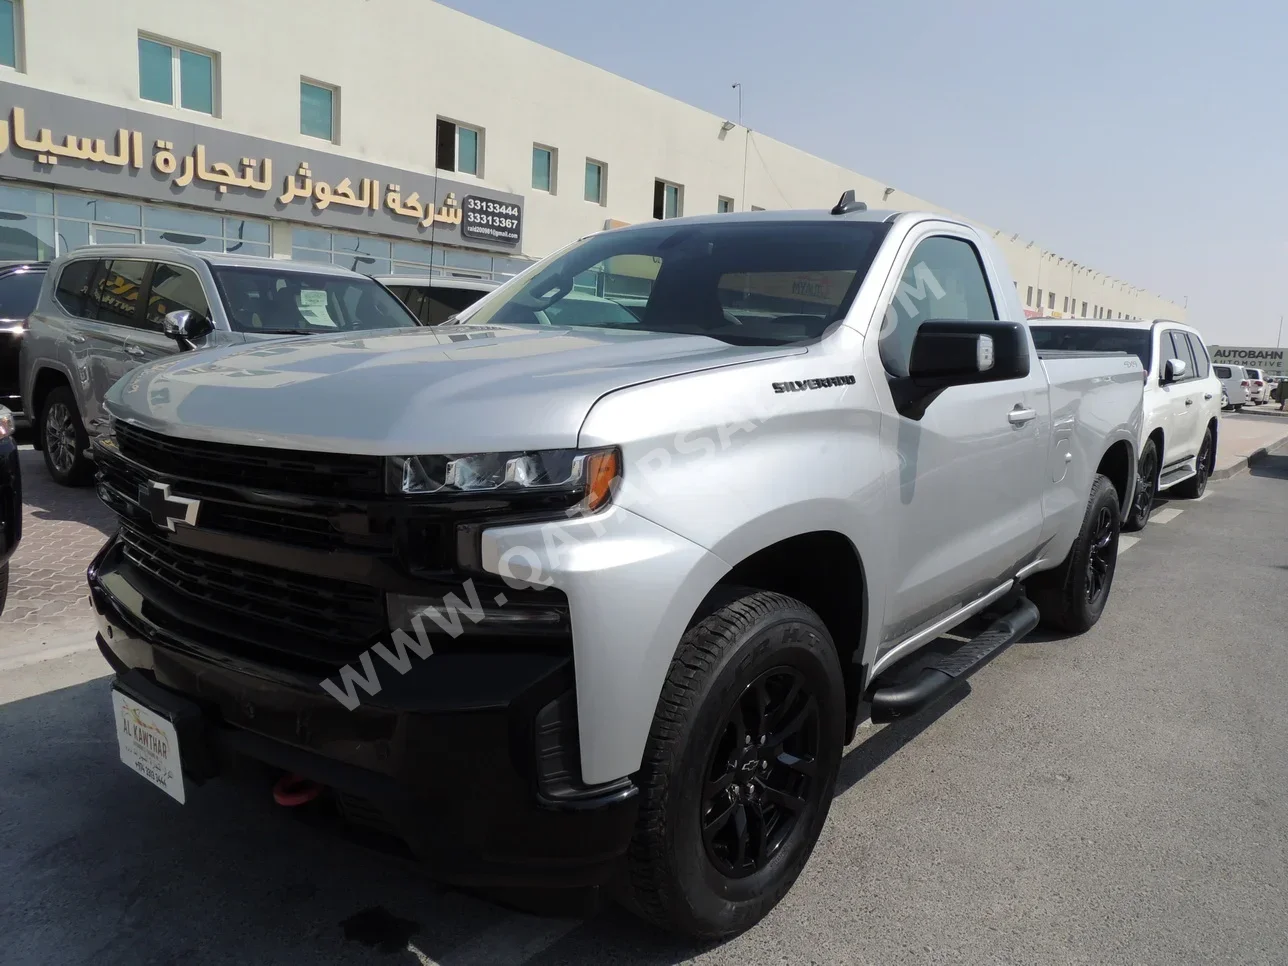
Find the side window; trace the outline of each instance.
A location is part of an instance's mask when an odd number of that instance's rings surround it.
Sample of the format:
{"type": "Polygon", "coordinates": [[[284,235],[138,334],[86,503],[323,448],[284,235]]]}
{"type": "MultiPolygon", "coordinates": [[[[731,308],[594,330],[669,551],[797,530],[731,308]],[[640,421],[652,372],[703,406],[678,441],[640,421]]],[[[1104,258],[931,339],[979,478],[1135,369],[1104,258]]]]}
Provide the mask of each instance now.
{"type": "Polygon", "coordinates": [[[1164,335],[1164,356],[1163,363],[1170,359],[1179,359],[1187,365],[1187,371],[1184,376],[1176,381],[1181,382],[1194,378],[1195,363],[1184,333],[1174,330],[1168,330],[1164,335]]]}
{"type": "Polygon", "coordinates": [[[470,290],[435,287],[427,291],[429,310],[429,325],[438,325],[472,305],[483,296],[484,292],[470,290]]]}
{"type": "Polygon", "coordinates": [[[83,318],[93,318],[93,310],[90,303],[90,293],[100,261],[96,259],[78,259],[65,264],[60,274],[55,292],[55,299],[70,315],[83,318]]]}
{"type": "Polygon", "coordinates": [[[147,328],[160,331],[165,316],[168,312],[186,309],[208,320],[211,316],[209,306],[199,278],[190,268],[163,263],[155,263],[145,318],[147,328]]]}
{"type": "Polygon", "coordinates": [[[147,261],[132,259],[113,259],[104,263],[105,267],[91,297],[96,305],[96,317],[98,321],[121,326],[138,327],[138,322],[143,284],[148,265],[147,261]]]}
{"type": "Polygon", "coordinates": [[[430,324],[430,302],[427,296],[427,288],[420,286],[405,286],[393,290],[421,323],[426,325],[430,324]]]}
{"type": "Polygon", "coordinates": [[[1222,366],[1214,366],[1213,370],[1217,377],[1221,379],[1227,379],[1231,378],[1231,371],[1228,367],[1222,366]]]}
{"type": "Polygon", "coordinates": [[[14,273],[0,279],[0,320],[10,321],[26,319],[35,308],[44,278],[44,273],[39,271],[27,271],[14,273]]]}
{"type": "Polygon", "coordinates": [[[1196,364],[1195,373],[1197,378],[1207,378],[1210,373],[1210,361],[1204,345],[1200,337],[1191,333],[1186,334],[1196,364]]]}
{"type": "Polygon", "coordinates": [[[914,337],[922,322],[930,320],[996,320],[998,316],[979,255],[972,244],[962,239],[946,237],[933,237],[922,241],[913,252],[884,320],[879,344],[882,361],[887,371],[896,376],[906,376],[914,337]]]}

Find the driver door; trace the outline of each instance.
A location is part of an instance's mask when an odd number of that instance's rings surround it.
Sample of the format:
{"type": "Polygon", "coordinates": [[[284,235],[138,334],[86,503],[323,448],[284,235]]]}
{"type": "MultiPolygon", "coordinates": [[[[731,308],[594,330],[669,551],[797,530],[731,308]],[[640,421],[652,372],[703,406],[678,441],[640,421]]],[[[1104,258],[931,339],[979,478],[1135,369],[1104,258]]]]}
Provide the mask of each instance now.
{"type": "MultiPolygon", "coordinates": [[[[1043,520],[1042,497],[1047,487],[1044,439],[1049,439],[1049,394],[1041,365],[1034,359],[1029,375],[1018,379],[951,387],[933,401],[918,421],[896,412],[891,401],[883,419],[882,438],[898,453],[898,478],[892,502],[886,632],[888,645],[997,586],[1033,556],[1040,544],[1043,520]]],[[[975,243],[946,229],[928,229],[908,255],[878,338],[882,379],[907,375],[913,340],[922,322],[932,320],[995,320],[1004,301],[989,282],[991,277],[975,243]]]]}

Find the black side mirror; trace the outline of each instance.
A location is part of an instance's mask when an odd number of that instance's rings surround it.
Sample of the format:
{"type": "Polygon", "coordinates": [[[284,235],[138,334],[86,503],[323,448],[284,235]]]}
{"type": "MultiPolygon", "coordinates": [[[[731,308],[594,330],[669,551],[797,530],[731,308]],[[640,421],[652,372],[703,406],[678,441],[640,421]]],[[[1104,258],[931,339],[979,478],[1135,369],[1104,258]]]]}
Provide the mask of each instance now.
{"type": "Polygon", "coordinates": [[[200,314],[185,309],[170,312],[165,315],[163,322],[163,334],[176,341],[181,351],[195,349],[195,343],[213,331],[213,326],[210,321],[200,314]]]}
{"type": "Polygon", "coordinates": [[[910,419],[919,420],[936,397],[946,389],[954,386],[1024,378],[1030,373],[1028,341],[1023,324],[994,321],[934,321],[922,322],[914,338],[910,358],[908,376],[892,379],[891,388],[896,406],[900,413],[910,419]]]}

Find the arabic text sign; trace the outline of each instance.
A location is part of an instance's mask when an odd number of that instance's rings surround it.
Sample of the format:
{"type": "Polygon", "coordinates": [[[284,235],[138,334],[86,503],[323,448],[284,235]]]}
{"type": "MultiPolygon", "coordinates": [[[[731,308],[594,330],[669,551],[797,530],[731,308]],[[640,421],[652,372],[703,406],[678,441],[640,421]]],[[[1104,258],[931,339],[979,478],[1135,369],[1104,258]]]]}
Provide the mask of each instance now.
{"type": "Polygon", "coordinates": [[[1213,345],[1209,347],[1213,363],[1259,368],[1267,375],[1277,377],[1288,377],[1288,349],[1268,347],[1230,347],[1213,345]]]}
{"type": "MultiPolygon", "coordinates": [[[[522,241],[522,198],[426,174],[420,174],[119,108],[0,82],[0,176],[163,201],[191,204],[252,216],[285,218],[336,228],[367,231],[427,241],[514,252],[522,241]]],[[[423,137],[427,159],[434,157],[433,131],[423,137]]]]}

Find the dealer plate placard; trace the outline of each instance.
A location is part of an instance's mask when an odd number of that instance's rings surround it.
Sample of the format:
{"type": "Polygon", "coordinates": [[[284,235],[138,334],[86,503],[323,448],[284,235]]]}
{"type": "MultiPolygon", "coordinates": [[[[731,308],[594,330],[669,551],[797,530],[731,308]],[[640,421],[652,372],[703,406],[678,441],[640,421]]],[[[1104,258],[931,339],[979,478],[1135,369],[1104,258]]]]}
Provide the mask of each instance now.
{"type": "Polygon", "coordinates": [[[114,688],[111,692],[121,761],[182,804],[185,800],[184,788],[177,732],[173,723],[165,717],[153,711],[130,696],[114,688]]]}

